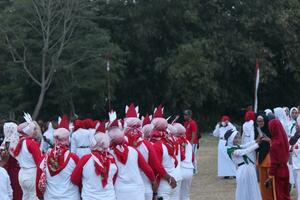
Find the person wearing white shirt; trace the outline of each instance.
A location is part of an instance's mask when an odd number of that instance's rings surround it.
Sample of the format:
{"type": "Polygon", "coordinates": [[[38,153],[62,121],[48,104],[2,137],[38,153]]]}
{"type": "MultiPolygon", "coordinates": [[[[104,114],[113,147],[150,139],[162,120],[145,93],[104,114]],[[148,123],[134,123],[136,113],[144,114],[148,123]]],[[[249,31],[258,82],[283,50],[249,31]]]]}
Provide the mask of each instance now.
{"type": "Polygon", "coordinates": [[[228,116],[224,116],[221,118],[221,122],[217,124],[213,133],[214,136],[219,138],[218,151],[218,176],[220,177],[229,178],[230,176],[234,177],[236,174],[236,170],[234,165],[230,159],[227,153],[226,140],[225,142],[224,136],[227,130],[236,130],[235,126],[233,126],[230,122],[229,123],[230,119],[228,116]]]}
{"type": "MultiPolygon", "coordinates": [[[[13,193],[9,176],[6,170],[0,165],[0,195],[0,199],[3,200],[13,200],[13,193]]],[[[1,162],[1,157],[0,160],[1,162]]]]}

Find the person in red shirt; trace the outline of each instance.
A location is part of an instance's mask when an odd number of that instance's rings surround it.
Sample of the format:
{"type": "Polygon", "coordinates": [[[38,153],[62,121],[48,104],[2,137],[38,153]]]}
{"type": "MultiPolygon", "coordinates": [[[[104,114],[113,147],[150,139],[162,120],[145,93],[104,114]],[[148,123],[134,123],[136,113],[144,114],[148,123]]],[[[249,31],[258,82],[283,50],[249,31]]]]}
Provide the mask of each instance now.
{"type": "Polygon", "coordinates": [[[197,122],[196,121],[192,119],[192,111],[190,110],[185,110],[184,113],[184,117],[185,123],[184,121],[184,126],[186,129],[186,137],[188,141],[192,144],[193,148],[194,157],[195,157],[193,164],[194,164],[194,174],[196,174],[198,173],[197,160],[197,151],[199,148],[198,128],[197,122]]]}

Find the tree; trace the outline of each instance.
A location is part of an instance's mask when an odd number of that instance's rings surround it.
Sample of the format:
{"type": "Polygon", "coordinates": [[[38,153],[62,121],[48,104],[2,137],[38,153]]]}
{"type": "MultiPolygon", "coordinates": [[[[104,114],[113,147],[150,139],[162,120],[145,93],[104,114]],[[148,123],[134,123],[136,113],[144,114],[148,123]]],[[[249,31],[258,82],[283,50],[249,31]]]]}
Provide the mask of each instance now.
{"type": "MultiPolygon", "coordinates": [[[[102,47],[100,46],[93,48],[100,43],[96,43],[88,48],[84,45],[77,47],[80,43],[87,42],[78,40],[79,36],[90,40],[91,41],[100,35],[95,36],[95,30],[99,34],[105,33],[97,30],[87,17],[91,12],[93,3],[80,0],[26,0],[22,1],[17,1],[12,8],[12,12],[7,13],[2,32],[5,38],[6,44],[14,63],[20,64],[26,73],[39,89],[39,96],[33,114],[33,118],[37,117],[44,102],[45,95],[52,84],[55,74],[63,68],[70,68],[81,63],[86,60],[94,60],[96,57],[103,56],[103,51],[98,49],[102,47]],[[78,28],[83,29],[92,33],[84,32],[78,28]],[[79,48],[82,52],[77,52],[79,48]]],[[[104,37],[106,42],[102,45],[108,45],[110,39],[104,37]]],[[[107,46],[104,48],[109,49],[107,46]]]]}

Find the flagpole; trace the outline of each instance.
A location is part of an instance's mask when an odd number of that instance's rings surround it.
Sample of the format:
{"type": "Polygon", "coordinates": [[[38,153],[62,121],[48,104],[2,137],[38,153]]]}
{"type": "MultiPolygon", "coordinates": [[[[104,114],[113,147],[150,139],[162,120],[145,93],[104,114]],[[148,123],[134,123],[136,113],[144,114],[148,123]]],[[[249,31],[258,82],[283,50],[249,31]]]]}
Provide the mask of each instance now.
{"type": "Polygon", "coordinates": [[[256,59],[256,68],[255,73],[256,71],[255,86],[254,102],[254,112],[256,113],[258,109],[258,90],[259,86],[260,72],[260,64],[259,59],[256,59]]]}
{"type": "Polygon", "coordinates": [[[110,55],[112,54],[107,54],[106,57],[106,63],[107,79],[107,93],[108,97],[107,95],[108,106],[109,112],[110,112],[112,108],[111,107],[111,91],[110,76],[110,61],[112,56],[110,55]]]}

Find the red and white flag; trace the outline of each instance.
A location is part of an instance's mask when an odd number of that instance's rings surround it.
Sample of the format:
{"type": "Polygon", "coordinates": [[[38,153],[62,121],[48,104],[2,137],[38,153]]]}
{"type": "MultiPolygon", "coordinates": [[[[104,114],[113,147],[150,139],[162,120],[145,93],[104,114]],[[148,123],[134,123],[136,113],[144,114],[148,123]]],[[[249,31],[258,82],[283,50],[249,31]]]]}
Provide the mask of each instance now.
{"type": "Polygon", "coordinates": [[[254,111],[256,114],[258,107],[258,92],[260,77],[260,64],[258,60],[256,62],[256,73],[255,88],[255,98],[254,107],[254,111]]]}

